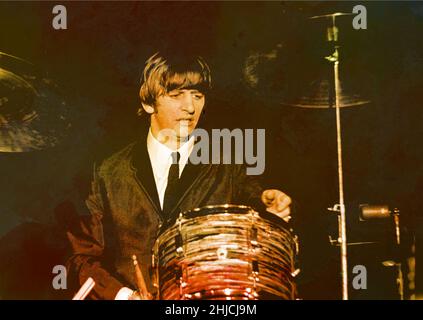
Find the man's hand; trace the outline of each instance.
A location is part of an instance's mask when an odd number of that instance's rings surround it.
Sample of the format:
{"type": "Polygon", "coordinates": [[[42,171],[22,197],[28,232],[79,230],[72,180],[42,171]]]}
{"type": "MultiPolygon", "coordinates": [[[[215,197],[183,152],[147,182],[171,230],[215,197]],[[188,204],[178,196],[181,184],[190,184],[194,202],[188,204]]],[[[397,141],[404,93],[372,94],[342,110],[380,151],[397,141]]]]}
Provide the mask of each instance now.
{"type": "Polygon", "coordinates": [[[139,290],[133,290],[129,288],[125,287],[124,287],[119,290],[119,291],[115,298],[115,300],[153,300],[153,296],[149,293],[144,294],[140,294],[139,290]]]}
{"type": "Polygon", "coordinates": [[[264,203],[266,207],[268,212],[275,214],[286,221],[289,221],[291,217],[290,216],[291,211],[290,210],[290,205],[292,201],[290,197],[281,191],[276,189],[269,189],[264,191],[263,192],[261,198],[262,202],[264,203]]]}
{"type": "Polygon", "coordinates": [[[153,296],[149,293],[145,294],[141,294],[139,290],[135,290],[129,297],[128,300],[153,300],[153,296]]]}

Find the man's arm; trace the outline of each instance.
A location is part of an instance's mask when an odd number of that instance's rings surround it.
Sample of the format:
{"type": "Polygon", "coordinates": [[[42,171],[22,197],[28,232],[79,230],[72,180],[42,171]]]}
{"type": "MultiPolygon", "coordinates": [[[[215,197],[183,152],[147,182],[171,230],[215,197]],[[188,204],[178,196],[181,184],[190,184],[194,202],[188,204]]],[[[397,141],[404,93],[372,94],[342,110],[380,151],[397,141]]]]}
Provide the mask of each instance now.
{"type": "Polygon", "coordinates": [[[94,279],[95,285],[90,296],[95,299],[105,299],[110,300],[114,299],[119,291],[123,286],[121,282],[112,275],[104,266],[104,257],[105,243],[103,225],[102,220],[105,213],[104,208],[104,200],[105,194],[104,185],[96,170],[94,170],[94,178],[92,184],[92,189],[86,203],[91,215],[80,216],[67,232],[67,237],[71,245],[72,253],[67,262],[68,275],[81,286],[90,276],[94,279]]]}

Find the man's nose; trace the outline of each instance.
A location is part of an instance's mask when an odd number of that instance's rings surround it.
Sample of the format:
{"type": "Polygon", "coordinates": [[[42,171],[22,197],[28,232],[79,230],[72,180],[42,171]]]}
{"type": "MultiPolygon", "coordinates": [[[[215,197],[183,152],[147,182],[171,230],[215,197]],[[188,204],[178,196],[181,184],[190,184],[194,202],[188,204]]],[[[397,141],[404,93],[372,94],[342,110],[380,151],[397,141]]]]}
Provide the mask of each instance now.
{"type": "Polygon", "coordinates": [[[190,114],[192,114],[195,112],[194,103],[194,97],[190,94],[185,94],[184,97],[182,105],[182,109],[190,114]]]}

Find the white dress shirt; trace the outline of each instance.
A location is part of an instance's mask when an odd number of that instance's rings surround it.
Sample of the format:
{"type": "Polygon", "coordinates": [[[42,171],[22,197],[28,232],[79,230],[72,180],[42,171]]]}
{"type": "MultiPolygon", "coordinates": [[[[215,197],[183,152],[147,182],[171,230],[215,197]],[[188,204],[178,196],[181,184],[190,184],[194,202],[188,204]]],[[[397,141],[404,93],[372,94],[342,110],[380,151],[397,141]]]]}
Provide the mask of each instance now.
{"type": "Polygon", "coordinates": [[[172,163],[172,152],[179,152],[180,156],[179,165],[179,174],[181,175],[185,166],[188,162],[189,156],[193,149],[195,140],[195,137],[193,136],[176,150],[171,149],[157,140],[153,135],[150,128],[147,138],[147,148],[152,168],[160,203],[161,208],[163,208],[163,204],[165,192],[166,191],[168,174],[172,163]]]}

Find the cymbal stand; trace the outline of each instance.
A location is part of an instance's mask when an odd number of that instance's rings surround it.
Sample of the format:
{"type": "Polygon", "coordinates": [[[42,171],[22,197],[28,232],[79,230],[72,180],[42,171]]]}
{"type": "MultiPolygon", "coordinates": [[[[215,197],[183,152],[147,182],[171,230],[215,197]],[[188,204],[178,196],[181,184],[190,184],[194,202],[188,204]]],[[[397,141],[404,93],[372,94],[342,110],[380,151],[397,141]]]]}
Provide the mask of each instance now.
{"type": "Polygon", "coordinates": [[[341,120],[340,111],[341,113],[340,98],[341,92],[339,74],[339,66],[340,62],[339,57],[339,46],[337,42],[338,38],[338,29],[336,26],[336,16],[341,15],[336,13],[328,16],[332,21],[332,25],[327,30],[327,40],[333,43],[334,51],[330,56],[324,57],[333,64],[334,88],[336,119],[337,147],[338,177],[339,203],[334,206],[332,210],[338,212],[338,242],[340,245],[341,273],[342,279],[342,300],[348,300],[348,274],[347,251],[346,219],[344,196],[343,168],[342,157],[342,139],[341,120]]]}

